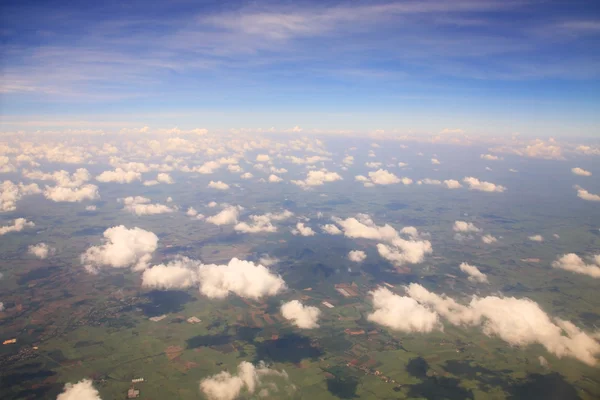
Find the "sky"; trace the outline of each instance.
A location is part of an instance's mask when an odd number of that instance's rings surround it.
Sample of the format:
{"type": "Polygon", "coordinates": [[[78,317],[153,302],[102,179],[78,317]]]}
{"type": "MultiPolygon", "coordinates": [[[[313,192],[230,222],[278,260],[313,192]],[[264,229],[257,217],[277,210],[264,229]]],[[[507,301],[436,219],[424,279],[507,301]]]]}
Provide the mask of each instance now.
{"type": "Polygon", "coordinates": [[[294,127],[321,132],[369,132],[379,130],[406,133],[436,133],[448,128],[483,135],[521,135],[535,137],[600,137],[600,1],[551,1],[439,0],[380,2],[286,1],[105,1],[101,2],[5,0],[0,4],[0,131],[83,129],[115,130],[136,127],[224,130],[233,128],[290,130],[294,127]]]}

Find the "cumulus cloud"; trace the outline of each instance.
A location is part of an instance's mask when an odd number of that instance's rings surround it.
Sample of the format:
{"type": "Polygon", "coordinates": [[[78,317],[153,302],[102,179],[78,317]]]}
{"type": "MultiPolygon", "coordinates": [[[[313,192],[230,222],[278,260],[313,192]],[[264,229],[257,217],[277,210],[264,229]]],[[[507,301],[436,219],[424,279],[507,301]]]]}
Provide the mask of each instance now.
{"type": "Polygon", "coordinates": [[[93,386],[93,382],[89,379],[84,379],[74,384],[70,383],[65,384],[62,394],[61,392],[57,397],[57,400],[101,400],[100,394],[93,386]]]}
{"type": "Polygon", "coordinates": [[[596,357],[600,352],[600,344],[596,338],[587,334],[570,322],[548,316],[537,303],[527,298],[519,299],[512,297],[503,297],[493,296],[481,297],[473,296],[468,305],[462,305],[446,295],[438,295],[429,291],[419,284],[412,283],[406,287],[408,296],[442,316],[454,325],[471,326],[479,326],[485,335],[498,337],[513,346],[525,346],[537,343],[542,345],[551,353],[559,357],[573,357],[589,365],[596,365],[596,357]]]}
{"type": "Polygon", "coordinates": [[[16,211],[16,204],[23,196],[42,193],[38,185],[34,183],[27,185],[20,183],[16,184],[6,179],[0,186],[0,212],[16,211]]]}
{"type": "Polygon", "coordinates": [[[412,184],[412,179],[404,177],[400,178],[386,170],[380,169],[376,171],[372,171],[368,173],[368,178],[361,175],[356,176],[354,179],[363,183],[365,187],[369,187],[375,185],[387,185],[401,183],[405,185],[409,185],[412,184]]]}
{"type": "Polygon", "coordinates": [[[486,275],[481,272],[480,271],[477,266],[474,266],[464,262],[459,265],[460,270],[469,276],[468,280],[475,283],[479,282],[480,283],[489,283],[486,275]]]}
{"type": "Polygon", "coordinates": [[[292,322],[296,326],[301,329],[308,329],[319,328],[318,319],[321,313],[321,311],[316,307],[303,305],[299,300],[293,300],[292,301],[285,303],[281,307],[281,313],[284,318],[292,322]]]}
{"type": "Polygon", "coordinates": [[[89,273],[95,274],[103,267],[125,268],[131,267],[137,270],[142,270],[147,268],[152,256],[158,245],[158,237],[152,232],[137,227],[129,229],[122,225],[107,229],[103,234],[104,240],[104,244],[88,248],[80,257],[81,263],[89,273]]]}
{"type": "Polygon", "coordinates": [[[236,224],[238,221],[239,214],[243,207],[237,206],[228,206],[220,212],[213,216],[207,217],[206,221],[217,226],[226,225],[236,224]]]}
{"type": "Polygon", "coordinates": [[[58,186],[50,187],[46,187],[43,193],[47,199],[57,202],[81,202],[87,200],[94,200],[100,198],[97,186],[92,184],[86,184],[76,188],[58,186]]]}
{"type": "Polygon", "coordinates": [[[571,169],[572,173],[576,175],[583,176],[591,176],[592,174],[591,172],[581,168],[577,167],[571,169]]]}
{"type": "Polygon", "coordinates": [[[497,238],[489,234],[485,234],[487,235],[483,235],[481,239],[483,243],[487,244],[491,244],[497,242],[498,240],[497,238]]]}
{"type": "Polygon", "coordinates": [[[443,183],[448,189],[455,189],[462,188],[462,186],[459,181],[450,179],[451,180],[444,180],[443,183]]]}
{"type": "Polygon", "coordinates": [[[503,186],[488,182],[484,181],[480,181],[479,179],[472,177],[466,177],[462,180],[469,188],[470,190],[474,190],[488,192],[503,192],[507,189],[503,186]]]}
{"type": "Polygon", "coordinates": [[[197,285],[198,281],[198,276],[197,269],[201,266],[198,262],[185,257],[180,257],[175,260],[165,264],[156,265],[144,271],[142,275],[142,286],[164,290],[181,289],[192,287],[197,285]]]}
{"type": "Polygon", "coordinates": [[[485,160],[492,161],[500,160],[502,158],[491,154],[482,154],[481,153],[480,158],[485,160]]]}
{"type": "Polygon", "coordinates": [[[346,165],[344,166],[349,166],[353,164],[354,162],[354,157],[350,155],[348,155],[342,160],[342,164],[346,165]]]}
{"type": "Polygon", "coordinates": [[[438,160],[439,159],[434,158],[433,159],[432,157],[431,162],[433,165],[438,165],[442,163],[438,160]]]}
{"type": "Polygon", "coordinates": [[[41,259],[45,259],[54,254],[56,250],[55,248],[49,246],[45,243],[40,243],[38,244],[29,246],[28,249],[28,253],[37,257],[41,259]]]}
{"type": "Polygon", "coordinates": [[[339,235],[343,233],[336,225],[332,224],[324,224],[326,225],[322,225],[321,228],[325,233],[332,235],[339,235]]]}
{"type": "Polygon", "coordinates": [[[271,183],[276,183],[281,182],[284,180],[276,175],[272,174],[268,177],[268,181],[271,183]]]}
{"type": "Polygon", "coordinates": [[[453,227],[453,231],[463,233],[470,233],[479,232],[482,230],[478,228],[473,224],[474,223],[463,221],[455,221],[453,227]]]}
{"type": "Polygon", "coordinates": [[[584,260],[574,253],[569,253],[562,256],[552,263],[553,268],[561,269],[579,274],[586,275],[595,278],[600,278],[600,254],[594,256],[591,263],[587,264],[584,260]]]}
{"type": "Polygon", "coordinates": [[[600,201],[600,195],[591,193],[584,189],[579,187],[576,187],[577,191],[577,196],[582,199],[588,201],[593,201],[595,202],[600,201]]]}
{"type": "Polygon", "coordinates": [[[119,167],[112,171],[105,171],[96,177],[96,180],[105,183],[111,182],[123,184],[141,180],[141,173],[129,170],[125,170],[119,167]]]}
{"type": "Polygon", "coordinates": [[[296,228],[292,230],[292,234],[296,235],[307,236],[314,236],[316,233],[309,227],[305,226],[303,222],[299,222],[296,224],[296,228]]]}
{"type": "Polygon", "coordinates": [[[265,380],[276,378],[287,380],[289,375],[284,371],[279,371],[268,368],[262,361],[256,366],[248,362],[244,361],[238,365],[238,373],[233,375],[229,372],[223,371],[218,374],[205,378],[200,383],[200,389],[209,400],[233,400],[238,399],[241,394],[245,392],[251,395],[258,392],[260,397],[266,397],[278,392],[280,390],[276,384],[272,382],[265,382],[265,380]]]}
{"type": "Polygon", "coordinates": [[[462,188],[462,186],[459,181],[453,180],[445,180],[443,181],[434,179],[426,178],[422,180],[420,180],[416,183],[419,185],[425,184],[428,185],[439,185],[444,186],[449,189],[455,189],[462,188]]]}
{"type": "Polygon", "coordinates": [[[268,154],[259,154],[258,156],[257,154],[256,161],[259,162],[267,162],[271,159],[270,158],[268,154]]]}
{"type": "Polygon", "coordinates": [[[73,174],[69,174],[69,172],[64,170],[56,171],[52,173],[45,173],[37,170],[31,171],[23,171],[23,176],[35,180],[51,180],[56,182],[57,186],[76,188],[82,185],[91,179],[91,175],[87,169],[83,168],[78,168],[73,174]]]}
{"type": "Polygon", "coordinates": [[[240,176],[243,179],[249,179],[253,178],[253,174],[252,174],[248,172],[245,173],[240,176]]]}
{"type": "Polygon", "coordinates": [[[352,238],[361,238],[382,241],[386,243],[378,243],[377,247],[379,255],[396,265],[402,265],[408,263],[413,264],[423,262],[425,255],[432,253],[431,243],[426,240],[421,240],[416,229],[404,229],[400,232],[409,236],[408,240],[401,237],[399,233],[391,226],[388,223],[383,226],[377,226],[371,218],[365,214],[359,214],[354,218],[340,219],[338,218],[333,220],[342,228],[345,236],[352,238]]]}
{"type": "Polygon", "coordinates": [[[528,238],[530,241],[539,242],[543,242],[544,240],[543,236],[538,234],[537,235],[533,235],[528,237],[528,238]]]}
{"type": "Polygon", "coordinates": [[[229,189],[229,185],[221,181],[213,181],[211,180],[208,185],[209,188],[213,188],[219,190],[227,190],[229,189]]]}
{"type": "Polygon", "coordinates": [[[348,258],[349,260],[354,262],[359,263],[363,262],[366,258],[367,257],[365,252],[363,251],[357,250],[353,250],[348,253],[348,258]]]}
{"type": "Polygon", "coordinates": [[[241,222],[234,226],[235,230],[240,232],[247,233],[276,232],[278,228],[271,221],[282,221],[287,219],[293,216],[295,214],[285,209],[282,213],[269,213],[262,215],[252,215],[249,217],[252,223],[241,222]]]}
{"type": "Polygon", "coordinates": [[[420,304],[415,300],[409,297],[396,295],[386,288],[381,287],[369,293],[373,296],[373,302],[374,312],[368,315],[368,320],[390,328],[394,330],[410,333],[411,332],[417,332],[426,333],[435,330],[441,330],[442,326],[437,313],[420,304]]]}
{"type": "Polygon", "coordinates": [[[316,186],[320,186],[327,182],[332,182],[342,180],[342,178],[337,172],[331,172],[324,170],[313,170],[309,171],[305,180],[292,180],[291,182],[303,188],[313,187],[316,186]]]}
{"type": "Polygon", "coordinates": [[[165,173],[159,173],[156,179],[154,180],[145,181],[144,184],[146,186],[152,186],[161,183],[169,184],[173,184],[175,183],[171,176],[169,174],[165,173]]]}
{"type": "Polygon", "coordinates": [[[203,219],[206,217],[202,214],[199,214],[197,210],[195,208],[191,207],[190,206],[186,212],[186,215],[192,218],[199,219],[203,219]]]}
{"type": "Polygon", "coordinates": [[[373,168],[371,169],[380,168],[382,164],[381,162],[380,162],[366,162],[365,165],[368,168],[373,168]]]}
{"type": "Polygon", "coordinates": [[[281,277],[270,272],[265,266],[248,261],[241,260],[234,258],[226,265],[203,265],[199,270],[198,274],[200,285],[200,292],[204,295],[210,298],[224,298],[233,293],[241,297],[253,299],[259,299],[265,296],[273,296],[283,291],[286,287],[285,283],[281,277]]]}
{"type": "Polygon", "coordinates": [[[170,213],[176,211],[174,209],[162,204],[151,204],[151,200],[147,198],[141,196],[137,196],[133,197],[130,196],[119,200],[124,203],[124,210],[125,210],[139,216],[146,215],[153,215],[166,213],[170,213]]]}
{"type": "Polygon", "coordinates": [[[35,225],[32,221],[28,221],[24,218],[18,218],[14,220],[13,225],[1,226],[0,227],[0,236],[4,235],[11,232],[19,232],[28,227],[34,227],[35,225]]]}

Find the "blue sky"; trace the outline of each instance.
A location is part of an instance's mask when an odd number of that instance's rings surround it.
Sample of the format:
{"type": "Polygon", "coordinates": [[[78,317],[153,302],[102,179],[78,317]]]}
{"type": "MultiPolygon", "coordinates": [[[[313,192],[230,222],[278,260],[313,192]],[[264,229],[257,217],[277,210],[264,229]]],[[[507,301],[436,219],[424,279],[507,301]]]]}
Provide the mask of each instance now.
{"type": "Polygon", "coordinates": [[[600,136],[600,1],[497,1],[481,0],[368,2],[292,1],[279,2],[195,1],[138,1],[128,2],[26,1],[3,1],[1,6],[1,130],[30,129],[96,128],[111,129],[120,126],[137,126],[224,129],[235,127],[276,127],[280,130],[298,125],[306,129],[368,131],[377,129],[432,133],[449,128],[480,134],[511,134],[515,132],[532,136],[600,136]]]}

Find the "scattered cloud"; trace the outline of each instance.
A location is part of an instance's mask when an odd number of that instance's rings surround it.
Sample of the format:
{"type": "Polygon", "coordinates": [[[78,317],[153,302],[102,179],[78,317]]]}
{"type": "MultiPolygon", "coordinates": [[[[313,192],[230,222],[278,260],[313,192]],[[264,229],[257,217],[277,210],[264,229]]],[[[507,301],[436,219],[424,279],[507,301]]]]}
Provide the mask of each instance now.
{"type": "Polygon", "coordinates": [[[282,305],[280,310],[283,317],[291,322],[300,329],[313,329],[319,327],[318,321],[321,311],[316,307],[303,305],[299,300],[292,300],[282,305]]]}
{"type": "Polygon", "coordinates": [[[252,223],[241,222],[234,226],[234,229],[239,232],[248,233],[277,232],[277,227],[271,222],[276,221],[282,221],[292,217],[294,214],[288,210],[284,210],[283,212],[277,214],[275,213],[269,213],[262,215],[252,215],[249,217],[252,223]]]}
{"type": "Polygon", "coordinates": [[[19,232],[28,227],[34,227],[35,223],[28,221],[24,218],[17,218],[16,220],[15,218],[13,225],[1,226],[0,227],[0,236],[4,235],[11,232],[19,232]]]}
{"type": "Polygon", "coordinates": [[[453,227],[453,231],[463,233],[472,233],[479,232],[482,230],[478,228],[473,224],[474,223],[463,221],[455,221],[453,227]]]}
{"type": "Polygon", "coordinates": [[[481,237],[483,243],[488,244],[496,243],[498,240],[497,238],[489,234],[486,234],[481,237]]]}
{"type": "Polygon", "coordinates": [[[353,250],[348,253],[348,258],[349,260],[354,262],[359,263],[363,262],[367,257],[365,252],[363,251],[357,250],[353,250]]]}
{"type": "Polygon", "coordinates": [[[92,380],[88,379],[84,379],[74,384],[70,383],[65,384],[62,394],[61,392],[57,397],[57,400],[101,400],[100,394],[93,386],[92,380]]]}
{"type": "Polygon", "coordinates": [[[122,225],[107,229],[103,234],[104,240],[104,244],[90,247],[80,256],[81,263],[89,273],[95,274],[99,272],[100,268],[107,266],[117,268],[124,268],[131,267],[136,270],[142,270],[147,268],[152,256],[158,245],[158,237],[152,232],[137,227],[129,229],[122,225]]]}
{"type": "Polygon", "coordinates": [[[544,240],[543,236],[538,234],[537,235],[533,235],[528,237],[528,238],[530,241],[539,242],[543,242],[544,240]]]}
{"type": "Polygon", "coordinates": [[[141,180],[141,173],[129,170],[125,170],[119,167],[112,171],[105,171],[96,177],[97,181],[105,183],[111,182],[123,184],[141,180]]]}
{"type": "Polygon", "coordinates": [[[207,187],[212,188],[219,190],[227,190],[231,187],[229,185],[221,181],[213,181],[211,180],[208,185],[207,187]]]}
{"type": "Polygon", "coordinates": [[[321,228],[325,233],[332,235],[339,235],[343,233],[336,225],[332,224],[324,224],[326,225],[322,225],[321,228]]]}
{"type": "Polygon", "coordinates": [[[296,235],[307,236],[313,236],[316,234],[312,229],[312,228],[305,226],[303,222],[299,222],[296,224],[296,228],[292,230],[292,234],[296,235]]]}
{"type": "Polygon", "coordinates": [[[268,181],[271,183],[278,183],[283,181],[284,180],[276,175],[272,174],[268,177],[268,181]]]}
{"type": "Polygon", "coordinates": [[[49,246],[45,243],[40,243],[38,244],[29,246],[28,249],[28,253],[40,259],[45,259],[54,254],[55,254],[56,250],[55,248],[49,246]]]}
{"type": "Polygon", "coordinates": [[[600,254],[593,256],[591,264],[587,264],[584,260],[574,253],[570,253],[562,256],[552,263],[553,268],[561,269],[579,274],[586,275],[595,278],[600,278],[600,254]]]}
{"type": "Polygon", "coordinates": [[[434,158],[431,159],[431,164],[436,165],[440,165],[441,163],[438,159],[434,158]]]}
{"type": "Polygon", "coordinates": [[[482,159],[490,161],[495,161],[503,159],[501,157],[490,154],[481,154],[480,157],[482,159]]]}
{"type": "Polygon", "coordinates": [[[464,262],[459,265],[460,270],[469,276],[468,280],[475,283],[489,283],[486,275],[481,272],[477,267],[464,262]]]}
{"type": "Polygon", "coordinates": [[[16,204],[23,196],[37,194],[41,193],[41,190],[37,184],[33,183],[28,185],[21,183],[16,184],[9,180],[5,180],[0,186],[0,212],[16,211],[16,204]]]}
{"type": "Polygon", "coordinates": [[[207,222],[218,226],[236,224],[238,221],[239,213],[243,208],[239,206],[228,206],[216,215],[205,218],[207,222]]]}
{"type": "Polygon", "coordinates": [[[125,210],[139,216],[148,215],[154,215],[159,214],[170,213],[176,211],[176,210],[165,205],[161,204],[151,204],[151,200],[147,198],[141,196],[137,196],[133,197],[130,196],[119,200],[124,203],[124,210],[125,210]]]}
{"type": "Polygon", "coordinates": [[[488,182],[484,181],[480,181],[479,179],[472,177],[466,177],[462,180],[469,188],[470,190],[474,190],[488,192],[503,192],[507,189],[503,186],[488,182]]]}
{"type": "Polygon", "coordinates": [[[577,167],[571,169],[572,173],[576,175],[583,176],[592,176],[592,174],[591,172],[581,168],[577,167]]]}
{"type": "Polygon", "coordinates": [[[332,182],[342,180],[342,177],[338,173],[334,172],[330,172],[324,169],[322,170],[313,170],[309,171],[305,180],[292,180],[291,182],[303,188],[313,187],[316,186],[320,186],[327,182],[332,182]]]}
{"type": "Polygon", "coordinates": [[[580,187],[576,187],[577,191],[577,196],[582,199],[588,201],[599,202],[600,200],[600,195],[591,193],[584,189],[580,187]]]}

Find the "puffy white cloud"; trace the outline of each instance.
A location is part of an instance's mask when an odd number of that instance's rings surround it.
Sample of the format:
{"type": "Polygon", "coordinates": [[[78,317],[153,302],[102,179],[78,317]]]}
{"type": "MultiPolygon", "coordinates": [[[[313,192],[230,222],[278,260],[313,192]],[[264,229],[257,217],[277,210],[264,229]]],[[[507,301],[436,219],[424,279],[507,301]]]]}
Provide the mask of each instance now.
{"type": "Polygon", "coordinates": [[[251,215],[250,218],[252,220],[252,224],[248,224],[247,222],[241,222],[234,226],[235,230],[240,232],[249,233],[272,232],[277,232],[277,227],[272,224],[272,221],[282,221],[289,218],[293,216],[293,213],[287,210],[285,210],[279,214],[269,213],[262,215],[251,215]]]}
{"type": "Polygon", "coordinates": [[[503,192],[507,189],[503,186],[488,182],[484,181],[480,181],[479,179],[472,177],[466,177],[462,180],[469,188],[470,190],[474,190],[488,192],[503,192]]]}
{"type": "Polygon", "coordinates": [[[38,244],[29,246],[28,249],[28,253],[33,255],[41,259],[45,259],[49,256],[54,254],[56,250],[55,248],[49,246],[45,243],[40,243],[38,244]]]}
{"type": "Polygon", "coordinates": [[[237,206],[228,206],[216,215],[212,216],[206,218],[206,221],[210,223],[218,226],[225,225],[236,224],[238,221],[239,214],[243,207],[237,206]]]}
{"type": "Polygon", "coordinates": [[[93,386],[92,380],[88,379],[84,379],[74,384],[70,383],[65,384],[62,394],[61,392],[57,397],[57,400],[101,400],[100,394],[93,386]]]}
{"type": "Polygon", "coordinates": [[[325,233],[332,235],[339,235],[343,233],[336,225],[332,224],[324,224],[326,225],[322,225],[321,228],[325,233]]]}
{"type": "Polygon", "coordinates": [[[220,168],[221,168],[221,164],[219,162],[213,161],[207,161],[209,162],[205,162],[202,166],[193,168],[193,172],[197,172],[201,174],[211,174],[213,173],[220,168]]]}
{"type": "Polygon", "coordinates": [[[408,163],[403,162],[399,162],[398,165],[401,168],[403,168],[409,165],[408,163]]]}
{"type": "Polygon", "coordinates": [[[591,172],[578,167],[576,167],[571,169],[572,173],[576,175],[583,176],[591,176],[592,174],[591,172]]]}
{"type": "Polygon", "coordinates": [[[596,338],[582,331],[570,322],[556,318],[552,319],[533,300],[523,298],[489,296],[481,298],[474,295],[468,305],[461,305],[451,298],[444,295],[438,295],[429,291],[419,284],[413,283],[406,287],[407,294],[422,305],[430,307],[454,325],[480,326],[484,334],[498,337],[513,346],[524,346],[536,343],[543,345],[549,352],[559,357],[573,357],[589,365],[596,365],[596,355],[600,354],[600,344],[596,338]]]}
{"type": "Polygon", "coordinates": [[[543,236],[538,234],[537,235],[533,235],[528,237],[528,238],[530,241],[539,242],[543,242],[544,240],[543,236]]]}
{"type": "Polygon", "coordinates": [[[69,172],[64,170],[56,171],[52,173],[46,173],[39,171],[24,171],[22,175],[28,178],[36,180],[54,180],[58,186],[73,188],[79,187],[91,179],[91,175],[87,169],[83,168],[78,168],[73,174],[69,174],[69,172]]]}
{"type": "Polygon", "coordinates": [[[42,194],[48,199],[57,202],[81,202],[87,200],[94,200],[100,198],[97,186],[92,184],[86,184],[76,188],[59,186],[51,187],[47,186],[42,194]]]}
{"type": "Polygon", "coordinates": [[[553,139],[546,141],[540,139],[536,139],[529,142],[512,144],[508,146],[499,147],[489,150],[493,152],[510,153],[525,157],[548,159],[555,159],[560,160],[564,159],[560,145],[553,139]]]}
{"type": "Polygon", "coordinates": [[[314,164],[321,161],[326,161],[330,159],[322,156],[308,156],[304,158],[302,158],[294,156],[286,156],[286,158],[295,164],[314,164]]]}
{"type": "Polygon", "coordinates": [[[386,170],[380,169],[376,171],[372,171],[368,173],[368,178],[361,175],[356,176],[355,179],[356,180],[363,183],[365,187],[370,187],[374,185],[386,185],[400,183],[407,185],[412,184],[412,179],[404,177],[400,178],[386,170]]]}
{"type": "Polygon", "coordinates": [[[123,268],[132,267],[136,270],[142,270],[146,268],[152,256],[158,245],[158,237],[152,232],[137,227],[129,229],[122,225],[108,228],[103,234],[104,238],[104,244],[90,247],[81,255],[80,259],[86,270],[91,273],[97,273],[101,267],[107,266],[117,268],[123,268]]]}
{"type": "Polygon", "coordinates": [[[442,163],[438,160],[439,159],[434,158],[433,159],[432,157],[431,162],[433,165],[438,165],[442,163]]]}
{"type": "Polygon", "coordinates": [[[443,183],[448,189],[455,189],[462,188],[462,186],[459,181],[455,180],[444,180],[443,183]]]}
{"type": "Polygon", "coordinates": [[[403,239],[397,231],[388,224],[381,226],[377,226],[369,216],[365,214],[358,214],[356,218],[338,219],[333,219],[337,224],[341,226],[345,236],[353,238],[362,238],[387,242],[377,244],[378,251],[381,256],[396,265],[400,265],[408,263],[419,263],[423,261],[426,254],[430,254],[432,251],[431,243],[426,240],[419,240],[416,229],[402,230],[401,233],[410,235],[410,240],[403,239]]]}
{"type": "Polygon", "coordinates": [[[455,221],[453,227],[453,231],[457,232],[466,233],[479,232],[482,230],[478,228],[473,224],[474,223],[463,221],[455,221]]]}
{"type": "Polygon", "coordinates": [[[209,188],[213,188],[219,190],[227,190],[229,189],[229,185],[221,181],[212,181],[212,179],[208,185],[209,188]]]}
{"type": "Polygon", "coordinates": [[[464,262],[459,265],[460,270],[469,276],[468,280],[472,282],[489,283],[486,275],[481,272],[477,267],[464,262]]]}
{"type": "Polygon", "coordinates": [[[234,400],[239,398],[240,394],[244,391],[250,394],[259,393],[259,397],[266,397],[279,390],[276,384],[272,382],[264,382],[265,379],[276,378],[287,380],[289,375],[284,371],[279,371],[268,368],[262,361],[256,366],[248,362],[244,361],[239,364],[237,375],[233,375],[229,372],[223,371],[218,374],[205,378],[200,383],[200,389],[209,400],[234,400]]]}
{"type": "Polygon", "coordinates": [[[203,265],[198,271],[198,276],[200,284],[200,292],[204,295],[210,298],[224,298],[233,293],[241,297],[253,299],[258,299],[265,296],[273,296],[283,291],[286,287],[285,283],[281,277],[270,272],[265,266],[248,261],[241,260],[234,258],[226,265],[203,265]]]}
{"type": "Polygon", "coordinates": [[[354,157],[350,155],[348,155],[342,160],[342,164],[349,166],[353,164],[354,162],[354,157]]]}
{"type": "Polygon", "coordinates": [[[277,264],[280,260],[278,258],[272,257],[268,255],[265,255],[260,258],[258,263],[267,267],[277,264]]]}
{"type": "Polygon", "coordinates": [[[334,172],[330,172],[326,170],[313,170],[309,171],[305,180],[292,180],[291,182],[301,187],[305,188],[309,187],[320,186],[327,182],[332,182],[342,180],[342,177],[338,173],[334,172]]]}
{"type": "Polygon", "coordinates": [[[420,304],[415,300],[409,297],[396,295],[386,288],[381,287],[369,293],[373,296],[373,302],[374,312],[368,315],[368,320],[390,328],[394,330],[405,332],[417,332],[426,333],[435,330],[441,330],[442,326],[437,313],[420,304]]]}
{"type": "Polygon", "coordinates": [[[207,207],[212,208],[217,207],[218,205],[218,203],[214,201],[212,201],[208,203],[207,206],[207,207]]]}
{"type": "Polygon", "coordinates": [[[252,174],[248,172],[245,173],[240,176],[243,179],[249,179],[253,178],[253,174],[252,174]]]}
{"type": "Polygon", "coordinates": [[[136,196],[134,197],[130,196],[119,200],[124,203],[124,210],[125,210],[139,216],[146,215],[153,215],[166,213],[170,213],[176,211],[174,209],[162,204],[151,204],[151,200],[147,198],[140,196],[136,196]]]}
{"type": "Polygon", "coordinates": [[[498,240],[497,238],[489,234],[486,234],[481,237],[482,242],[486,244],[491,244],[497,242],[498,240]]]}
{"type": "Polygon", "coordinates": [[[363,251],[357,250],[353,250],[348,253],[348,258],[349,260],[354,262],[359,263],[363,262],[367,257],[365,252],[363,251]]]}
{"type": "Polygon", "coordinates": [[[276,183],[281,182],[284,180],[276,175],[272,174],[268,177],[268,181],[271,183],[276,183]]]}
{"type": "Polygon", "coordinates": [[[96,180],[105,183],[111,182],[123,184],[141,180],[141,173],[129,170],[128,171],[119,167],[112,171],[105,171],[96,177],[96,180]]]}
{"type": "Polygon", "coordinates": [[[193,218],[198,219],[203,219],[206,217],[202,214],[199,214],[197,210],[195,208],[191,207],[190,206],[186,212],[186,215],[193,218]]]}
{"type": "Polygon", "coordinates": [[[417,181],[417,184],[420,185],[424,184],[429,185],[441,185],[442,183],[442,181],[428,178],[425,178],[425,179],[417,181]]]}
{"type": "Polygon", "coordinates": [[[365,165],[368,168],[372,168],[374,169],[379,168],[383,165],[382,164],[381,162],[366,162],[365,165]]]}
{"type": "Polygon", "coordinates": [[[156,180],[145,181],[144,184],[146,186],[152,186],[161,183],[169,184],[173,184],[175,183],[171,176],[167,173],[159,173],[158,172],[156,180]]]}
{"type": "Polygon", "coordinates": [[[14,172],[18,169],[11,163],[10,164],[10,160],[8,157],[4,156],[0,156],[0,173],[5,173],[14,172]]]}
{"type": "Polygon", "coordinates": [[[282,305],[280,310],[283,317],[291,322],[300,329],[310,329],[319,328],[318,321],[321,311],[316,307],[303,305],[299,300],[292,300],[282,305]]]}
{"type": "Polygon", "coordinates": [[[166,264],[155,265],[150,268],[145,270],[142,275],[142,286],[164,290],[179,289],[189,288],[198,284],[198,273],[197,271],[201,264],[186,257],[181,257],[166,264]]]}
{"type": "Polygon", "coordinates": [[[42,193],[38,185],[34,183],[27,185],[20,183],[16,184],[6,179],[0,186],[0,212],[16,211],[16,204],[23,196],[42,193]]]}
{"type": "Polygon", "coordinates": [[[575,187],[577,188],[577,195],[578,197],[587,201],[592,201],[597,202],[595,201],[600,201],[600,195],[591,193],[584,189],[579,187],[575,187]]]}
{"type": "Polygon", "coordinates": [[[257,154],[256,161],[259,162],[267,162],[271,159],[270,158],[268,154],[259,154],[258,156],[257,154]]]}
{"type": "Polygon", "coordinates": [[[228,165],[228,170],[233,173],[239,173],[243,172],[243,168],[236,164],[234,165],[228,165]]]}
{"type": "Polygon", "coordinates": [[[480,157],[482,159],[492,161],[499,160],[502,158],[491,154],[481,154],[480,157]]]}
{"type": "Polygon", "coordinates": [[[292,230],[292,234],[296,235],[307,236],[314,236],[316,233],[309,227],[305,226],[303,222],[299,222],[296,224],[296,228],[292,230]]]}
{"type": "Polygon", "coordinates": [[[15,218],[13,225],[1,226],[0,227],[0,236],[4,235],[11,232],[19,232],[28,227],[34,227],[35,223],[28,221],[24,218],[17,218],[16,220],[15,218]]]}
{"type": "Polygon", "coordinates": [[[587,264],[582,258],[573,253],[569,253],[562,256],[552,263],[553,268],[561,269],[579,274],[586,275],[595,278],[600,278],[600,254],[594,256],[591,264],[587,264]]]}

